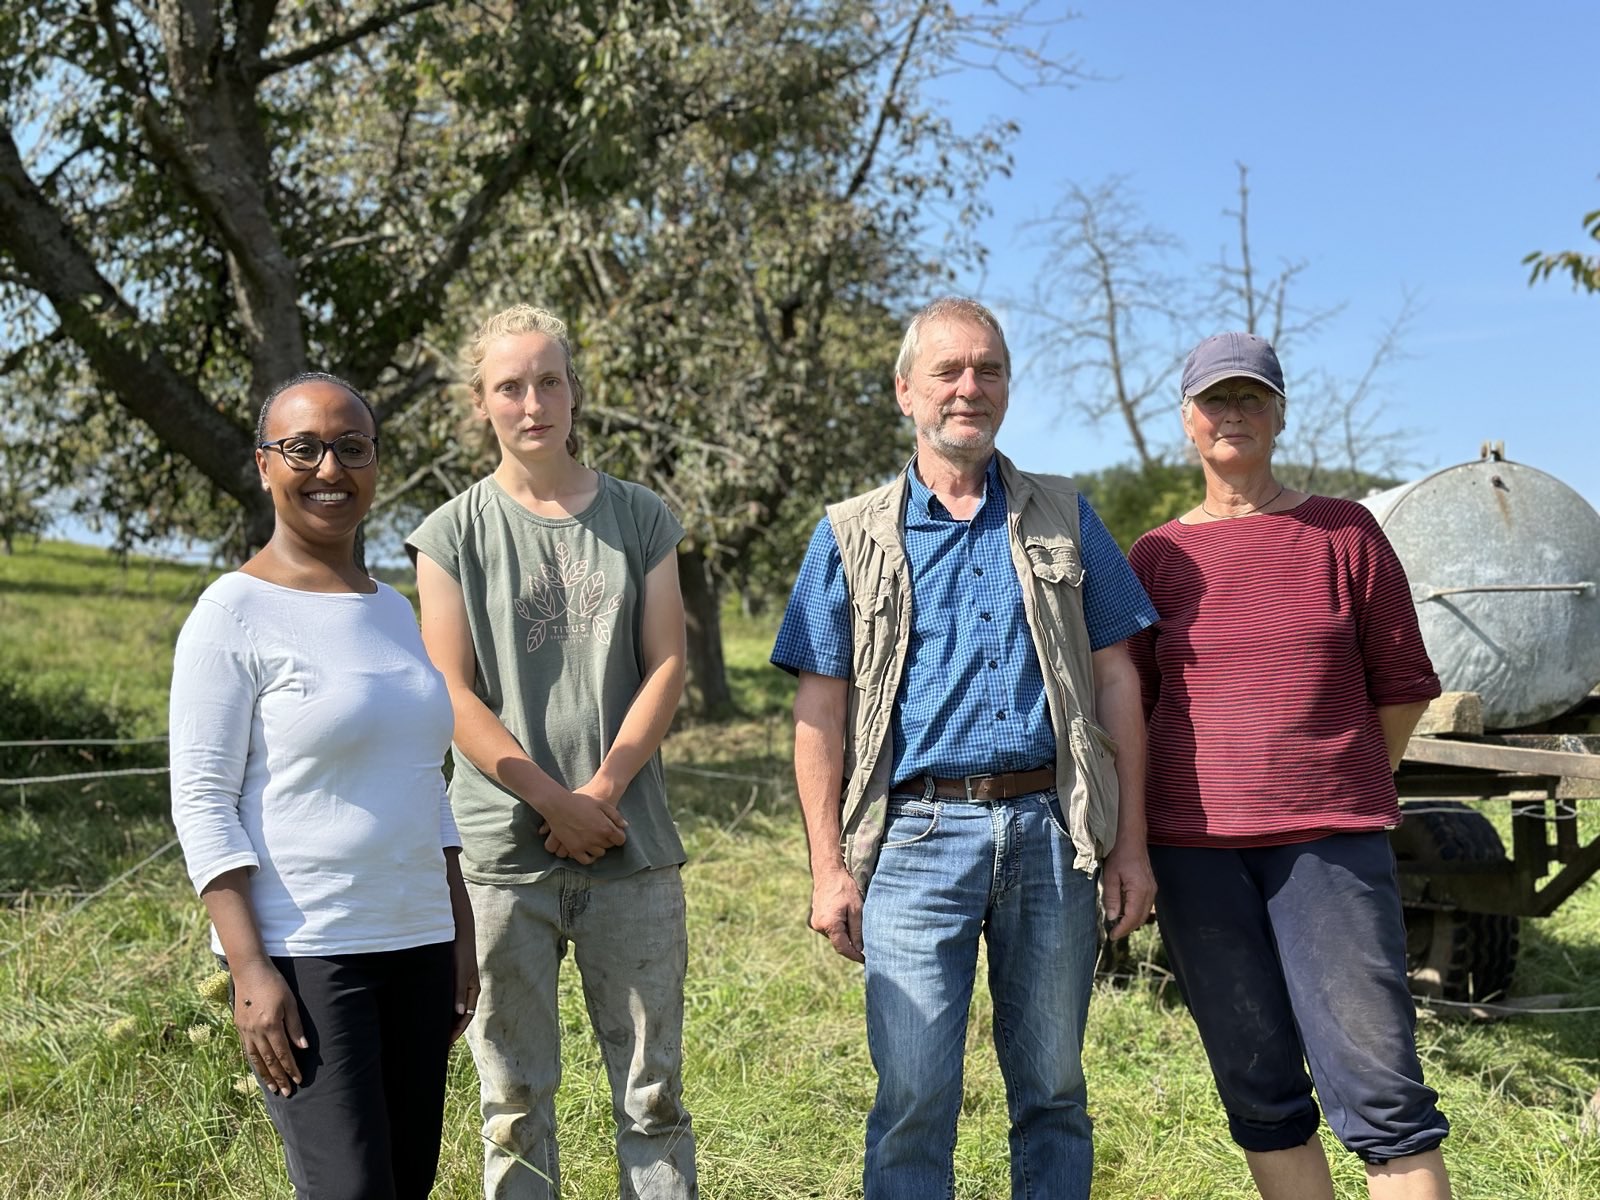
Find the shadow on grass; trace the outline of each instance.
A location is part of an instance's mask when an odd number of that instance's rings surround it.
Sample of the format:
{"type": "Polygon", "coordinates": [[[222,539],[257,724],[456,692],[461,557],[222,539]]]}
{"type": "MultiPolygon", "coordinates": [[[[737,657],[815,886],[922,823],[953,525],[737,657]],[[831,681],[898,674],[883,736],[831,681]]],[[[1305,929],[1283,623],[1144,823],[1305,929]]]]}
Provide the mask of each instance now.
{"type": "Polygon", "coordinates": [[[13,893],[96,890],[172,838],[166,775],[160,774],[86,783],[15,789],[0,798],[0,892],[13,893]]]}
{"type": "Polygon", "coordinates": [[[35,543],[18,542],[14,559],[24,559],[33,558],[73,563],[82,566],[97,565],[102,557],[108,565],[119,566],[115,556],[109,552],[93,550],[87,547],[48,541],[35,543]]]}
{"type": "MultiPolygon", "coordinates": [[[[1595,1058],[1600,1041],[1600,1013],[1592,1011],[1531,1011],[1488,1020],[1449,1009],[1438,1009],[1438,1017],[1419,1038],[1433,1043],[1428,1070],[1451,1076],[1482,1081],[1497,1095],[1525,1106],[1551,1108],[1576,1115],[1600,1081],[1600,1067],[1595,1058]]],[[[1522,949],[1512,994],[1522,996],[1555,996],[1554,1009],[1591,1009],[1600,1003],[1600,944],[1582,934],[1558,937],[1543,920],[1523,920],[1522,949]]]]}
{"type": "MultiPolygon", "coordinates": [[[[0,580],[0,593],[20,595],[64,596],[81,602],[86,592],[86,582],[61,582],[42,580],[0,580]]],[[[117,590],[108,586],[107,590],[122,596],[129,595],[127,589],[117,590]]],[[[154,595],[155,599],[167,599],[166,595],[154,595]]],[[[143,596],[150,594],[142,589],[137,595],[143,596]]]]}
{"type": "MultiPolygon", "coordinates": [[[[1600,942],[1555,936],[1543,919],[1524,919],[1521,929],[1521,946],[1513,993],[1523,995],[1554,995],[1562,997],[1556,1008],[1592,1008],[1600,1004],[1600,942]]],[[[1594,1060],[1600,1044],[1600,1012],[1555,1013],[1511,1018],[1552,1052],[1567,1058],[1594,1060]]]]}
{"type": "Polygon", "coordinates": [[[724,828],[755,813],[786,816],[797,812],[793,778],[788,759],[761,755],[731,758],[703,764],[667,759],[666,766],[669,803],[679,827],[688,832],[709,828],[724,828]]]}

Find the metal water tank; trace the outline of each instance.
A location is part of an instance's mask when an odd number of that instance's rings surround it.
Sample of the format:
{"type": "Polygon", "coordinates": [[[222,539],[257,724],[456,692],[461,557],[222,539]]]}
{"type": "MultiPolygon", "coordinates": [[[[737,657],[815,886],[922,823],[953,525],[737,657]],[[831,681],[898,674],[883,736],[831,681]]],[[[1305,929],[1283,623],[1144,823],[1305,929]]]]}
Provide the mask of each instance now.
{"type": "Polygon", "coordinates": [[[1487,728],[1510,729],[1555,717],[1581,701],[1600,680],[1600,516],[1577,492],[1546,473],[1504,459],[1501,443],[1485,444],[1479,461],[1454,466],[1362,500],[1378,520],[1405,567],[1429,655],[1446,691],[1478,691],[1487,728]]]}

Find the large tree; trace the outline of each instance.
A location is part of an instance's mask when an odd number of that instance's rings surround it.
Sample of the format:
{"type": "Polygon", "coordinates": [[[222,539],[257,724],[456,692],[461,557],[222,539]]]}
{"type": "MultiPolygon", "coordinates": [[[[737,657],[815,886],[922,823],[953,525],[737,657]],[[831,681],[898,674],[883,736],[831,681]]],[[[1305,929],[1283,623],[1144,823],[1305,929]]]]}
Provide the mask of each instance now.
{"type": "MultiPolygon", "coordinates": [[[[1009,169],[1007,123],[979,121],[960,131],[923,99],[926,80],[983,40],[1006,47],[1015,31],[1012,17],[957,18],[942,5],[837,3],[829,6],[753,4],[719,49],[745,77],[767,74],[808,81],[809,102],[780,118],[770,105],[741,122],[689,131],[658,156],[645,198],[618,198],[607,206],[539,212],[513,237],[541,238],[546,293],[575,319],[592,392],[586,423],[594,435],[592,462],[657,489],[686,520],[679,561],[689,623],[691,701],[706,711],[727,705],[718,614],[725,583],[744,591],[791,575],[822,504],[896,468],[909,451],[908,433],[893,401],[892,364],[905,304],[943,286],[948,271],[979,253],[964,234],[990,175],[1009,169]],[[960,215],[952,225],[932,211],[941,205],[960,215]]],[[[1059,65],[1007,49],[1006,61],[1054,78],[1059,65]]],[[[693,54],[681,69],[701,70],[693,54]]],[[[509,298],[520,281],[500,284],[509,298]]]]}
{"type": "Polygon", "coordinates": [[[675,52],[678,35],[667,3],[452,4],[437,0],[380,3],[48,0],[7,7],[0,21],[0,71],[7,99],[0,126],[0,309],[6,319],[12,394],[32,399],[42,425],[64,431],[63,450],[76,451],[80,499],[112,509],[132,537],[205,522],[218,494],[232,499],[251,543],[270,529],[270,512],[252,476],[250,412],[273,383],[314,363],[373,389],[381,418],[431,375],[417,343],[496,211],[519,189],[564,189],[567,195],[607,194],[630,185],[638,162],[681,128],[724,112],[726,90],[676,94],[653,63],[675,52]]]}
{"type": "Polygon", "coordinates": [[[471,319],[501,300],[543,299],[573,318],[594,392],[594,460],[657,486],[687,519],[685,571],[707,704],[722,697],[714,612],[719,579],[738,581],[771,523],[800,520],[795,493],[842,490],[884,469],[899,449],[881,421],[893,315],[972,245],[964,237],[987,173],[1007,170],[1005,122],[959,129],[923,99],[929,78],[965,63],[1027,70],[1033,83],[1069,80],[1072,69],[1033,49],[1029,5],[959,14],[938,0],[489,0],[282,0],[44,0],[0,12],[0,298],[5,376],[21,422],[56,450],[56,471],[84,511],[110,515],[124,544],[176,530],[256,545],[271,526],[250,462],[251,413],[272,384],[307,366],[338,371],[369,392],[380,416],[391,506],[428,503],[481,465],[458,439],[447,397],[451,346],[471,319]]]}

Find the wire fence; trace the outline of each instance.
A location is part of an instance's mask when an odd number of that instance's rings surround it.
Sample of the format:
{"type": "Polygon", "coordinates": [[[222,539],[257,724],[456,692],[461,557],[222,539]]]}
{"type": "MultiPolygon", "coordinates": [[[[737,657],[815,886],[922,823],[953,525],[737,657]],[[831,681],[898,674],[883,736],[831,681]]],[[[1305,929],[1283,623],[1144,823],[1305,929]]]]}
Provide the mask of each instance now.
{"type": "Polygon", "coordinates": [[[95,771],[61,773],[38,776],[10,778],[0,778],[0,786],[22,787],[48,785],[145,775],[166,774],[169,769],[166,765],[157,767],[125,768],[95,771]]]}
{"type": "MultiPolygon", "coordinates": [[[[1457,1001],[1412,994],[1420,1010],[1432,1009],[1485,1018],[1521,1016],[1584,1015],[1600,1012],[1600,1005],[1543,1004],[1530,1001],[1457,1001]]],[[[58,896],[75,895],[74,903],[29,932],[34,937],[71,918],[97,899],[154,864],[179,845],[175,837],[103,885],[90,892],[51,893],[58,896]]],[[[675,773],[752,785],[751,796],[741,812],[734,817],[724,832],[729,833],[752,811],[762,788],[770,787],[778,797],[793,785],[786,777],[761,776],[666,762],[664,768],[675,773]]],[[[57,774],[24,778],[0,778],[0,786],[33,786],[167,773],[168,766],[57,774]]],[[[149,745],[167,742],[165,734],[142,738],[67,739],[39,739],[0,741],[0,748],[149,745]]],[[[1105,969],[1097,976],[1107,982],[1142,983],[1164,986],[1176,980],[1166,968],[1147,962],[1134,972],[1105,969]]],[[[1520,814],[1549,822],[1578,820],[1578,807],[1569,800],[1547,800],[1553,811],[1542,814],[1524,812],[1520,814]]],[[[1461,813],[1461,805],[1409,802],[1402,809],[1408,815],[1461,813]]],[[[0,899],[9,900],[45,895],[37,892],[0,893],[0,899]]],[[[21,947],[22,941],[0,947],[0,961],[21,947]]]]}
{"type": "MultiPolygon", "coordinates": [[[[147,767],[113,768],[20,777],[0,778],[0,787],[19,787],[42,786],[146,775],[165,774],[169,768],[164,765],[147,767]]],[[[139,738],[48,738],[9,740],[0,740],[0,749],[32,749],[93,746],[100,747],[146,746],[166,743],[169,739],[167,733],[139,738]]]]}

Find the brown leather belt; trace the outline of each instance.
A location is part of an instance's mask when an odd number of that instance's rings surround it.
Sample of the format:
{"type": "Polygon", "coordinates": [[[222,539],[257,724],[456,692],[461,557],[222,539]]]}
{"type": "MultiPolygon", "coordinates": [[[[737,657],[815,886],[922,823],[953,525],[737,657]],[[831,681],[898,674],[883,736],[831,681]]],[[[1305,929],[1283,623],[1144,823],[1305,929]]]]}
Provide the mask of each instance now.
{"type": "MultiPolygon", "coordinates": [[[[1053,764],[1031,770],[946,779],[934,778],[932,796],[940,798],[957,799],[978,803],[1009,799],[1045,790],[1056,786],[1056,773],[1053,764]]],[[[928,777],[920,776],[907,778],[892,788],[890,793],[900,796],[921,796],[925,794],[928,777]]]]}

